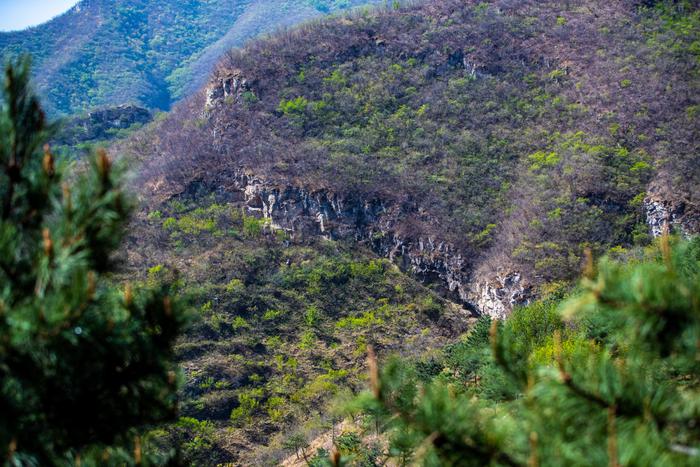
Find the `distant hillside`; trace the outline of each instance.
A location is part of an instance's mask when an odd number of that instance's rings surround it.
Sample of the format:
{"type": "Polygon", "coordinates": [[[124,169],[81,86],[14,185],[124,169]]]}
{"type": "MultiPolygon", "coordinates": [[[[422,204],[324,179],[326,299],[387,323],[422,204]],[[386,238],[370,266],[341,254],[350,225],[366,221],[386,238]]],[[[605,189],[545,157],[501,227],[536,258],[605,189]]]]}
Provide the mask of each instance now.
{"type": "Polygon", "coordinates": [[[155,109],[168,109],[172,103],[206,80],[211,66],[222,51],[241,44],[250,37],[309,19],[321,14],[369,2],[357,0],[292,0],[284,1],[262,0],[83,0],[65,14],[45,24],[21,32],[0,33],[0,58],[27,52],[33,55],[35,81],[49,112],[55,115],[80,113],[98,106],[133,104],[155,109]]]}
{"type": "Polygon", "coordinates": [[[56,147],[68,149],[83,149],[88,152],[92,147],[97,146],[103,147],[107,145],[109,140],[125,136],[146,124],[152,120],[152,114],[146,109],[126,104],[107,108],[96,109],[90,112],[64,118],[60,122],[59,131],[50,144],[56,147]]]}
{"type": "Polygon", "coordinates": [[[140,157],[149,163],[144,176],[159,196],[180,193],[194,182],[225,190],[242,171],[266,179],[259,210],[285,227],[294,228],[287,208],[289,188],[306,191],[325,220],[318,227],[327,235],[342,237],[351,231],[426,280],[442,284],[462,302],[495,315],[506,313],[510,306],[578,274],[583,253],[589,247],[595,254],[649,241],[648,216],[663,218],[695,231],[700,210],[699,107],[700,14],[696,2],[660,2],[651,8],[637,3],[587,1],[567,4],[525,0],[481,3],[456,1],[428,2],[400,10],[363,14],[312,24],[259,41],[229,55],[206,90],[172,113],[139,144],[140,157]],[[367,205],[377,217],[367,221],[367,205]]]}

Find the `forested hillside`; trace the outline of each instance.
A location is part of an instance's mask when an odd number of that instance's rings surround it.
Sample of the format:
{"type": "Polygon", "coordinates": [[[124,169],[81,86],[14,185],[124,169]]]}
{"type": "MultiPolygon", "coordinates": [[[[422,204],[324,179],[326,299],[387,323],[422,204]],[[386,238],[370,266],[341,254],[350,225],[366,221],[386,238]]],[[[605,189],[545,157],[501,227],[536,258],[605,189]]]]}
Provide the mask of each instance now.
{"type": "MultiPolygon", "coordinates": [[[[555,300],[569,293],[586,260],[609,253],[623,259],[647,245],[666,227],[688,236],[698,229],[699,12],[696,3],[494,1],[478,3],[454,0],[360,12],[286,31],[229,52],[202,91],[114,150],[141,164],[136,181],[145,201],[128,248],[129,271],[145,280],[176,269],[203,319],[177,350],[186,375],[184,417],[178,424],[152,433],[149,442],[164,449],[176,443],[189,463],[208,458],[270,465],[295,452],[340,419],[327,403],[332,396],[362,384],[365,345],[372,343],[381,359],[392,352],[410,356],[428,376],[451,367],[424,356],[466,330],[470,315],[508,316],[513,308],[541,298],[555,300]]],[[[359,449],[364,441],[354,437],[344,452],[359,462],[381,462],[383,446],[359,449]]],[[[482,367],[493,374],[488,396],[500,400],[515,391],[492,365],[482,367]]],[[[370,405],[361,417],[365,433],[380,432],[380,407],[370,405]]],[[[465,365],[486,365],[488,339],[482,335],[465,365]]],[[[535,304],[528,313],[544,327],[556,306],[535,304]]],[[[466,378],[487,378],[472,371],[466,378]]]]}
{"type": "Polygon", "coordinates": [[[282,2],[269,0],[213,0],[161,1],[139,0],[120,1],[112,0],[83,0],[65,14],[45,24],[19,32],[0,33],[0,57],[14,56],[20,53],[29,53],[33,56],[35,82],[48,112],[54,115],[79,113],[100,106],[134,104],[153,109],[168,109],[171,104],[205,81],[217,57],[228,48],[241,45],[251,37],[312,18],[321,14],[368,2],[345,0],[291,0],[282,2]]]}
{"type": "Polygon", "coordinates": [[[21,61],[7,67],[0,107],[0,394],[0,457],[18,465],[412,465],[696,465],[700,454],[699,338],[700,212],[700,0],[657,1],[445,0],[373,2],[336,0],[84,0],[66,14],[38,28],[0,35],[0,55],[33,53],[35,84],[51,115],[72,114],[57,136],[27,82],[27,69],[21,61]],[[347,11],[244,42],[256,34],[339,10],[347,11]],[[125,137],[87,160],[93,144],[116,135],[125,137]],[[70,159],[54,155],[51,138],[70,159]],[[78,418],[82,402],[91,410],[78,418]]]}
{"type": "Polygon", "coordinates": [[[317,201],[313,216],[322,216],[317,231],[333,238],[346,236],[348,230],[372,244],[373,248],[427,280],[448,289],[458,301],[494,315],[504,315],[510,307],[577,276],[585,248],[598,255],[613,247],[623,248],[648,242],[650,212],[689,232],[697,228],[700,169],[698,162],[698,42],[700,18],[696,2],[661,2],[651,6],[630,2],[469,2],[445,1],[355,15],[304,26],[228,53],[209,87],[167,116],[161,124],[133,140],[136,157],[147,162],[141,178],[158,200],[184,191],[194,182],[225,190],[243,172],[263,178],[263,189],[251,205],[284,228],[295,229],[289,215],[290,193],[301,190],[317,201]]]}
{"type": "MultiPolygon", "coordinates": [[[[465,337],[441,351],[417,360],[383,362],[381,372],[374,364],[371,389],[345,408],[366,424],[359,423],[352,431],[355,443],[339,447],[346,461],[358,465],[380,465],[388,459],[401,464],[407,460],[428,466],[539,465],[645,465],[694,466],[698,464],[700,381],[698,346],[700,338],[699,302],[700,242],[683,242],[664,236],[654,245],[617,258],[611,257],[587,264],[579,288],[563,299],[552,297],[516,310],[505,322],[492,322],[484,316],[465,337]],[[386,444],[371,441],[378,431],[386,444]],[[370,464],[362,464],[360,459],[370,459],[370,464]]],[[[323,465],[324,451],[314,457],[311,465],[323,465]]],[[[306,447],[307,438],[298,444],[306,447]]]]}
{"type": "Polygon", "coordinates": [[[408,357],[422,355],[424,351],[443,347],[468,329],[469,313],[445,301],[386,260],[380,259],[364,246],[321,239],[293,237],[250,212],[245,202],[233,193],[193,191],[177,197],[140,216],[132,223],[127,245],[129,267],[118,276],[146,286],[167,279],[176,281],[182,296],[198,319],[175,349],[184,374],[179,423],[150,432],[144,440],[149,448],[167,452],[176,447],[186,465],[215,465],[226,462],[242,465],[266,465],[287,455],[283,444],[294,430],[303,426],[311,432],[320,433],[339,421],[329,407],[334,396],[364,388],[366,345],[373,344],[383,353],[393,352],[408,357]]]}

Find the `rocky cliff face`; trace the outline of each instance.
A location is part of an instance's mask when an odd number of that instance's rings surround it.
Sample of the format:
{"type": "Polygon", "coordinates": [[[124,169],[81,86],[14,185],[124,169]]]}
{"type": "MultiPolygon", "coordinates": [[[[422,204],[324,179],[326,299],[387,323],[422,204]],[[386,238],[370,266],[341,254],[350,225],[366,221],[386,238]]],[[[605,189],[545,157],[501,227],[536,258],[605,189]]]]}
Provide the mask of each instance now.
{"type": "Polygon", "coordinates": [[[428,213],[418,210],[409,210],[399,205],[388,205],[377,199],[372,200],[324,191],[309,191],[300,187],[279,185],[241,168],[222,176],[227,182],[216,187],[219,197],[230,202],[242,203],[248,213],[267,219],[270,229],[286,231],[294,240],[315,237],[352,240],[367,244],[375,251],[426,282],[440,286],[448,297],[472,312],[489,315],[495,318],[504,318],[513,306],[527,302],[530,290],[518,272],[504,272],[488,282],[475,281],[471,262],[452,245],[432,236],[401,234],[396,227],[407,216],[420,217],[424,223],[436,222],[428,213]]]}
{"type": "Polygon", "coordinates": [[[479,311],[494,318],[501,319],[505,319],[515,305],[524,305],[530,302],[534,294],[532,288],[519,272],[515,271],[506,270],[497,272],[491,279],[477,278],[473,281],[469,290],[468,298],[479,311]]]}
{"type": "Polygon", "coordinates": [[[242,75],[240,71],[231,71],[226,73],[216,75],[209,84],[206,89],[206,96],[205,113],[220,105],[229,101],[232,103],[239,102],[245,92],[250,91],[250,87],[246,78],[242,75]]]}
{"type": "Polygon", "coordinates": [[[676,231],[687,238],[691,235],[700,231],[700,216],[695,213],[682,201],[669,201],[657,194],[650,194],[644,201],[644,206],[648,225],[652,236],[657,237],[661,235],[667,227],[670,231],[676,231]]]}

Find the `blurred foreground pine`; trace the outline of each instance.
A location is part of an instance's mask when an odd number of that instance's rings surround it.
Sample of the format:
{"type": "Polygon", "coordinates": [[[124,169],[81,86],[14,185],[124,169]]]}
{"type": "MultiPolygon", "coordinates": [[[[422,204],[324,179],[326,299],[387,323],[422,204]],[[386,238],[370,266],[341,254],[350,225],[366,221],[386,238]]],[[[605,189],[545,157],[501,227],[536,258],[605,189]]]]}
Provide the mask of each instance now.
{"type": "MultiPolygon", "coordinates": [[[[376,418],[390,445],[384,455],[403,465],[409,462],[433,466],[456,465],[545,465],[618,466],[622,465],[665,466],[700,465],[700,239],[684,241],[663,236],[655,246],[621,261],[605,258],[596,265],[588,264],[581,285],[568,299],[541,302],[519,309],[504,323],[482,319],[470,334],[429,362],[388,361],[374,379],[373,389],[348,408],[367,417],[376,418]]],[[[364,453],[360,451],[346,455],[346,462],[364,453]]]]}
{"type": "Polygon", "coordinates": [[[175,417],[177,380],[172,348],[185,323],[185,316],[166,286],[142,290],[112,286],[104,277],[113,267],[110,261],[122,238],[131,206],[120,184],[120,175],[104,152],[98,153],[87,169],[69,174],[67,168],[56,161],[45,143],[52,130],[28,84],[29,66],[25,60],[6,66],[0,112],[0,462],[12,465],[124,465],[146,463],[137,432],[149,425],[175,417]]]}

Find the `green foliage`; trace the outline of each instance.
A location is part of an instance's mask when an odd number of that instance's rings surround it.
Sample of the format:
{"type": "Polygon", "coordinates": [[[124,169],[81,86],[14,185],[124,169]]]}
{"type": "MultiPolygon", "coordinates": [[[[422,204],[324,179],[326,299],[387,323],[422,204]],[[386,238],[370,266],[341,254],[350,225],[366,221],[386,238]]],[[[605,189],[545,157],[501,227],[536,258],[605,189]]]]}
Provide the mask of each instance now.
{"type": "Polygon", "coordinates": [[[259,100],[255,93],[250,91],[247,91],[242,94],[243,102],[248,105],[252,105],[258,102],[259,100]]]}
{"type": "MultiPolygon", "coordinates": [[[[186,233],[138,231],[157,238],[137,244],[152,263],[185,265],[184,277],[197,305],[211,301],[212,309],[178,348],[188,372],[186,415],[216,421],[218,439],[211,455],[186,459],[194,463],[234,462],[264,466],[242,447],[239,454],[223,453],[232,438],[248,447],[315,416],[330,393],[359,384],[366,345],[407,355],[426,348],[434,350],[414,364],[396,365],[396,375],[405,370],[408,384],[437,385],[426,392],[431,402],[417,411],[422,430],[402,429],[400,417],[388,421],[376,403],[362,420],[387,422],[400,465],[417,449],[433,464],[448,463],[428,448],[471,445],[465,458],[477,463],[524,463],[530,459],[531,431],[530,392],[564,360],[602,352],[607,333],[596,325],[595,337],[588,336],[580,323],[565,323],[554,310],[580,268],[584,251],[625,257],[650,241],[642,204],[651,181],[669,181],[687,206],[695,206],[698,167],[693,105],[697,105],[696,13],[687,2],[660,2],[652,9],[636,8],[637,2],[610,2],[603,13],[594,1],[572,5],[555,1],[482,3],[440,0],[393,11],[365,12],[284,32],[231,52],[221,65],[245,76],[259,100],[252,105],[214,110],[205,118],[185,104],[148,133],[153,141],[165,142],[169,150],[140,153],[154,179],[167,183],[162,192],[183,191],[181,207],[169,202],[159,207],[172,223],[210,202],[242,205],[220,191],[241,168],[286,187],[339,194],[370,234],[368,245],[385,255],[395,233],[447,246],[471,268],[484,257],[507,258],[550,299],[517,311],[512,321],[496,325],[497,346],[491,351],[485,322],[443,354],[437,349],[463,330],[444,302],[361,248],[330,241],[301,240],[305,227],[283,238],[266,226],[248,228],[236,209],[220,216],[200,216],[197,221],[213,219],[217,227],[186,233]],[[262,388],[259,406],[248,414],[244,409],[235,429],[228,418],[240,392],[262,388]],[[197,383],[226,379],[234,390],[201,389],[197,383]],[[466,429],[451,438],[431,438],[444,427],[466,429]],[[231,270],[246,287],[227,293],[231,270]],[[372,225],[391,213],[393,233],[372,225]],[[511,441],[507,458],[497,453],[505,440],[511,441]],[[232,329],[239,316],[251,327],[232,329]],[[340,379],[328,373],[341,368],[349,373],[340,379]],[[445,421],[430,419],[437,413],[453,416],[445,421]],[[272,319],[265,319],[267,309],[281,312],[272,319]],[[472,428],[490,430],[473,436],[472,428]],[[152,155],[166,152],[167,160],[152,155]]],[[[588,440],[600,440],[575,418],[568,427],[552,426],[555,432],[580,431],[588,440]]],[[[549,458],[577,464],[568,444],[549,458]]],[[[408,409],[423,399],[415,386],[402,399],[408,409]]],[[[589,464],[607,463],[594,449],[589,464]]],[[[601,413],[591,411],[597,431],[601,413]]],[[[619,356],[627,347],[621,343],[612,351],[619,356]]],[[[441,261],[426,250],[425,260],[441,261]]],[[[400,262],[399,248],[389,254],[400,262]]]]}
{"type": "Polygon", "coordinates": [[[347,317],[340,320],[336,323],[336,327],[340,329],[347,328],[368,328],[374,325],[383,323],[383,320],[377,316],[377,314],[373,309],[364,313],[360,316],[354,317],[347,317]]]}
{"type": "Polygon", "coordinates": [[[307,118],[307,111],[309,108],[309,100],[302,96],[300,96],[290,100],[283,99],[281,100],[277,109],[280,112],[292,122],[296,125],[303,126],[307,118]]]}
{"type": "Polygon", "coordinates": [[[265,219],[261,219],[251,216],[243,216],[243,231],[246,236],[250,238],[258,237],[262,234],[263,228],[267,225],[267,221],[265,219]]]}
{"type": "Polygon", "coordinates": [[[560,158],[556,152],[552,152],[546,153],[542,151],[539,151],[529,156],[529,158],[532,163],[529,170],[537,171],[543,168],[556,166],[560,162],[560,158]]]}
{"type": "Polygon", "coordinates": [[[230,417],[233,422],[238,424],[245,423],[249,423],[254,412],[259,407],[263,394],[263,388],[254,388],[240,392],[238,396],[238,407],[232,410],[230,417]]]}
{"type": "Polygon", "coordinates": [[[302,350],[311,350],[316,343],[316,336],[312,330],[307,330],[302,334],[301,339],[298,347],[302,350]]]}
{"type": "Polygon", "coordinates": [[[270,321],[275,319],[281,316],[283,313],[282,311],[278,310],[269,309],[264,313],[263,318],[266,321],[270,321]]]}
{"type": "Polygon", "coordinates": [[[385,364],[374,396],[361,397],[360,402],[367,412],[384,414],[382,422],[393,438],[393,455],[409,452],[416,462],[427,465],[591,465],[639,463],[645,465],[696,465],[700,430],[695,423],[700,396],[700,365],[697,359],[697,343],[700,336],[700,238],[684,243],[664,237],[639,260],[624,262],[603,258],[582,282],[582,290],[560,303],[539,303],[518,310],[504,323],[488,324],[488,320],[480,320],[464,342],[445,349],[445,362],[448,369],[416,385],[411,367],[397,360],[385,364]],[[517,389],[509,399],[488,398],[481,387],[505,382],[517,389]],[[450,384],[455,375],[464,381],[466,375],[481,371],[481,377],[457,386],[450,384]],[[483,373],[491,358],[496,372],[483,373]]]}
{"type": "Polygon", "coordinates": [[[245,286],[241,280],[236,278],[233,278],[226,284],[225,289],[228,293],[238,293],[242,292],[245,286]]]}
{"type": "Polygon", "coordinates": [[[348,454],[357,451],[360,447],[362,443],[360,436],[355,432],[344,432],[337,437],[336,444],[338,448],[342,454],[348,454]]]}
{"type": "MultiPolygon", "coordinates": [[[[395,229],[449,244],[466,257],[480,257],[492,247],[502,251],[524,275],[540,283],[574,279],[586,247],[598,255],[617,245],[627,247],[645,240],[635,228],[643,221],[643,207],[635,198],[661,173],[685,185],[683,192],[692,192],[699,175],[695,161],[693,111],[696,81],[692,50],[696,12],[686,5],[649,10],[616,3],[615,15],[596,15],[597,7],[590,1],[576,12],[558,2],[536,2],[531,10],[503,9],[489,2],[464,5],[455,0],[419,5],[336,19],[253,43],[230,57],[225,66],[259,82],[258,103],[233,117],[217,111],[191,140],[203,140],[196,162],[188,148],[178,160],[191,167],[181,184],[200,178],[215,180],[203,167],[231,164],[209,150],[211,131],[224,135],[231,148],[256,147],[236,152],[235,163],[257,173],[276,173],[295,186],[354,195],[402,211],[395,229]],[[530,56],[516,59],[533,41],[541,44],[540,60],[530,56]],[[412,221],[427,211],[442,227],[433,233],[429,223],[412,221]],[[638,92],[659,85],[660,94],[638,92]],[[373,39],[364,43],[367,30],[373,31],[373,39]]],[[[188,112],[172,114],[169,124],[187,131],[188,112]]],[[[378,249],[385,234],[377,230],[372,239],[378,249]]]]}
{"type": "MultiPolygon", "coordinates": [[[[401,348],[443,342],[445,334],[437,330],[438,322],[434,317],[446,315],[444,302],[382,259],[359,247],[342,242],[298,240],[290,236],[281,241],[267,227],[253,234],[214,236],[216,230],[244,232],[244,218],[262,222],[251,215],[241,215],[241,204],[218,198],[219,193],[199,192],[196,197],[183,196],[158,206],[162,219],[147,219],[137,224],[132,238],[140,243],[129,246],[158,264],[154,277],[166,277],[180,265],[182,287],[193,306],[199,308],[201,318],[176,347],[186,372],[181,415],[212,424],[214,435],[207,437],[212,447],[182,450],[182,462],[191,464],[236,462],[247,465],[258,465],[257,434],[265,429],[271,439],[323,411],[330,398],[345,388],[359,385],[365,370],[347,362],[361,356],[368,343],[400,343],[401,348]],[[186,234],[178,231],[178,220],[187,217],[216,220],[214,231],[204,230],[186,234]],[[235,456],[225,450],[225,442],[233,436],[252,449],[235,456]],[[172,216],[174,229],[166,232],[160,223],[172,216]],[[160,244],[150,240],[155,234],[160,244]]],[[[156,445],[161,452],[197,438],[197,429],[168,425],[156,445]]],[[[135,268],[147,283],[152,263],[135,268]]]]}
{"type": "Polygon", "coordinates": [[[315,306],[309,306],[306,310],[304,317],[305,323],[307,326],[312,327],[318,322],[320,315],[319,309],[315,306]]]}
{"type": "Polygon", "coordinates": [[[182,430],[186,435],[187,439],[181,446],[185,453],[190,454],[196,452],[205,452],[213,447],[212,439],[214,432],[214,427],[212,423],[207,421],[202,421],[189,417],[183,417],[176,423],[177,428],[182,430]]]}
{"type": "Polygon", "coordinates": [[[232,325],[233,330],[238,330],[248,328],[250,327],[250,325],[245,319],[245,318],[239,316],[234,318],[232,325]]]}
{"type": "MultiPolygon", "coordinates": [[[[37,83],[51,114],[76,114],[107,105],[113,106],[135,103],[147,108],[167,109],[175,102],[195,92],[203,83],[216,59],[229,49],[238,46],[263,32],[271,32],[280,26],[306,21],[322,13],[328,13],[372,1],[356,0],[289,0],[281,6],[262,1],[214,0],[192,3],[175,0],[139,0],[117,7],[104,0],[97,0],[81,6],[80,10],[26,31],[4,33],[0,41],[0,58],[28,52],[35,58],[37,83]]],[[[245,105],[254,104],[257,98],[253,93],[243,96],[245,105]]]]}
{"type": "Polygon", "coordinates": [[[531,217],[529,226],[519,245],[514,250],[514,254],[521,262],[531,264],[533,271],[550,281],[568,277],[578,270],[583,250],[588,247],[601,254],[606,251],[605,245],[628,245],[635,241],[632,235],[635,226],[641,219],[640,193],[644,191],[652,169],[648,155],[642,150],[631,151],[623,146],[603,144],[607,137],[598,138],[581,131],[563,134],[556,133],[550,136],[550,148],[529,155],[530,169],[527,174],[531,185],[538,188],[531,195],[530,204],[540,214],[531,217]],[[576,187],[581,177],[586,177],[585,173],[615,173],[614,177],[606,181],[601,180],[597,190],[603,189],[608,199],[613,199],[629,213],[623,217],[607,211],[599,194],[591,194],[576,187]],[[588,240],[601,239],[601,243],[593,243],[588,240]]]}
{"type": "Polygon", "coordinates": [[[306,459],[306,454],[305,450],[308,446],[308,442],[305,435],[301,433],[294,433],[285,439],[283,443],[283,448],[288,449],[296,454],[298,460],[299,456],[300,451],[306,459]]]}
{"type": "MultiPolygon", "coordinates": [[[[120,175],[104,152],[99,152],[84,171],[70,173],[68,167],[56,162],[48,147],[41,148],[51,133],[37,99],[28,87],[29,69],[26,61],[6,66],[0,115],[0,304],[0,457],[12,465],[73,465],[73,459],[101,463],[108,458],[116,466],[134,463],[134,441],[146,426],[172,419],[177,413],[177,390],[173,346],[185,323],[185,314],[167,286],[155,284],[151,287],[116,287],[106,278],[113,268],[111,259],[123,236],[131,205],[122,188],[120,175]]],[[[153,276],[161,269],[152,268],[153,276]]]]}
{"type": "Polygon", "coordinates": [[[309,104],[308,100],[302,96],[300,96],[290,100],[281,99],[278,109],[281,112],[286,116],[290,116],[297,117],[303,115],[306,111],[309,104]]]}

